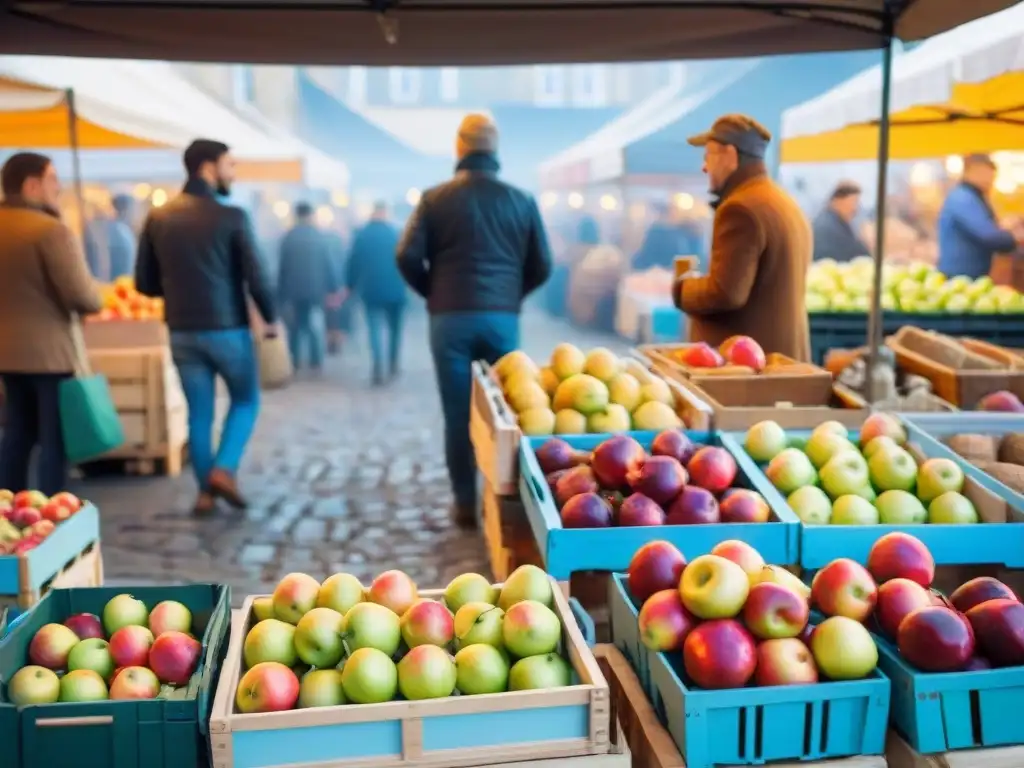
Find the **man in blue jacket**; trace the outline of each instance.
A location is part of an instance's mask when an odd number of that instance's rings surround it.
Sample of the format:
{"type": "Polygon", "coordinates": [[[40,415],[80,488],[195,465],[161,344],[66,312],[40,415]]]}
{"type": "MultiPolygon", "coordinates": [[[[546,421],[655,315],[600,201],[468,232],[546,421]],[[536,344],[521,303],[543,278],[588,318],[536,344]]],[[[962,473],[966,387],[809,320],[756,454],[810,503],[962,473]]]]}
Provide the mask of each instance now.
{"type": "Polygon", "coordinates": [[[386,203],[376,202],[370,221],[355,236],[347,266],[346,287],[348,292],[358,296],[363,305],[372,358],[372,384],[377,387],[385,383],[386,377],[392,379],[398,375],[403,316],[407,297],[407,291],[395,258],[399,237],[398,229],[389,221],[386,203]],[[385,328],[389,336],[389,341],[386,374],[383,338],[385,328]]]}
{"type": "Polygon", "coordinates": [[[497,128],[486,115],[470,114],[460,124],[456,144],[457,163],[455,178],[424,193],[407,226],[398,249],[398,265],[407,283],[427,301],[430,318],[430,339],[445,420],[447,464],[455,498],[454,517],[457,524],[466,527],[476,526],[476,469],[469,436],[472,361],[482,359],[492,363],[519,346],[519,312],[524,298],[547,280],[551,271],[551,258],[541,215],[532,196],[498,179],[497,128]]]}
{"type": "Polygon", "coordinates": [[[989,197],[996,177],[996,166],[988,155],[976,154],[965,158],[961,182],[949,192],[940,213],[938,221],[939,270],[949,276],[963,275],[974,279],[989,274],[994,253],[1011,253],[1024,243],[1024,237],[999,227],[989,197]]]}

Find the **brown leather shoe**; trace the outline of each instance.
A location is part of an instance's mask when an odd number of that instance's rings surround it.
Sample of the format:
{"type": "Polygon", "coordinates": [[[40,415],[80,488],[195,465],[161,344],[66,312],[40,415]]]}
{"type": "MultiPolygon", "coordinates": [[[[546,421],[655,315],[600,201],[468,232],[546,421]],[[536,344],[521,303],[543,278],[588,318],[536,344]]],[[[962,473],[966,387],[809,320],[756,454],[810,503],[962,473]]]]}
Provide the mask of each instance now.
{"type": "Polygon", "coordinates": [[[193,508],[193,514],[197,516],[209,516],[216,512],[216,498],[210,493],[202,490],[199,494],[193,508]]]}
{"type": "Polygon", "coordinates": [[[239,491],[236,480],[231,474],[222,469],[214,469],[209,474],[207,482],[210,494],[223,499],[236,509],[245,509],[249,504],[239,491]]]}

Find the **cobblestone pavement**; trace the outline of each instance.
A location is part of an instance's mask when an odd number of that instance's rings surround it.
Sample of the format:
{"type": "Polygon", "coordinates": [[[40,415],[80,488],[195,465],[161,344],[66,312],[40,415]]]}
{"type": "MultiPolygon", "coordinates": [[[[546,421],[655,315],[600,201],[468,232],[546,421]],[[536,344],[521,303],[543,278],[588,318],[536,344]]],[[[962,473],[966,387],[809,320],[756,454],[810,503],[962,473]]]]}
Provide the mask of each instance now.
{"type": "MultiPolygon", "coordinates": [[[[212,581],[231,584],[236,604],[246,595],[269,590],[287,571],[305,571],[321,578],[342,569],[367,580],[390,566],[407,571],[422,587],[442,586],[461,571],[489,572],[481,534],[460,531],[448,521],[449,494],[443,455],[442,423],[427,343],[425,318],[416,316],[406,325],[403,379],[383,390],[370,390],[366,344],[362,338],[330,362],[321,380],[302,378],[285,390],[265,394],[260,420],[240,478],[253,506],[244,513],[224,511],[212,519],[196,520],[189,512],[196,488],[189,472],[176,479],[111,477],[86,481],[83,493],[101,508],[103,547],[107,583],[134,584],[212,581]]],[[[624,343],[590,334],[536,313],[523,319],[524,347],[540,359],[558,342],[567,340],[585,346],[603,343],[624,352],[624,343]]]]}

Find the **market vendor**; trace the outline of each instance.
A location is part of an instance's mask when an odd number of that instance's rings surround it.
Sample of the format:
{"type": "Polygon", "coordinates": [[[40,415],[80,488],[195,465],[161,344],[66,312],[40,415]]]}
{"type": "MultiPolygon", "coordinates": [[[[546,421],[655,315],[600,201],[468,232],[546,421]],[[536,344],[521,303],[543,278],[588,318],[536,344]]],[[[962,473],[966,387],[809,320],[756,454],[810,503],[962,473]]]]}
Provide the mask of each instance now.
{"type": "Polygon", "coordinates": [[[813,225],[813,260],[830,258],[837,262],[848,262],[858,257],[870,255],[868,246],[854,229],[853,224],[859,211],[861,188],[852,181],[845,181],[838,184],[830,197],[828,205],[815,218],[813,225]]]}
{"type": "Polygon", "coordinates": [[[994,253],[1012,253],[1024,244],[1024,238],[1020,230],[1010,231],[1000,227],[989,199],[996,178],[996,165],[988,155],[975,154],[964,157],[964,166],[960,183],[949,192],[943,205],[938,219],[939,271],[950,276],[962,275],[973,278],[989,275],[994,253]]]}
{"type": "Polygon", "coordinates": [[[811,226],[797,203],[768,177],[764,159],[772,134],[753,118],[742,115],[727,115],[718,119],[709,131],[689,138],[689,144],[704,148],[704,172],[708,176],[710,192],[716,196],[710,262],[707,276],[689,272],[676,279],[673,292],[676,305],[689,316],[690,341],[703,341],[716,346],[733,335],[747,335],[757,340],[766,352],[779,352],[801,361],[810,360],[808,320],[804,302],[805,280],[812,253],[811,226]]]}

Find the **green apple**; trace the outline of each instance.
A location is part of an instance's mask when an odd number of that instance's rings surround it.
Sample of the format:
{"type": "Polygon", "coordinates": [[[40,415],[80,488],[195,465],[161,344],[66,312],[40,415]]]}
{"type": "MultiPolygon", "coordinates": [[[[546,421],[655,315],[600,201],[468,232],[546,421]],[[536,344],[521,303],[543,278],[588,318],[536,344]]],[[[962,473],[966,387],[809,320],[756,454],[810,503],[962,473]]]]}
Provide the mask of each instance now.
{"type": "Polygon", "coordinates": [[[966,313],[971,307],[971,299],[963,294],[954,294],[945,299],[944,308],[948,313],[957,314],[966,313]]]}
{"type": "Polygon", "coordinates": [[[685,607],[696,616],[702,619],[721,619],[735,617],[741,611],[749,593],[750,579],[742,567],[730,560],[716,555],[702,555],[691,561],[684,570],[679,586],[680,597],[685,607]]]}
{"type": "Polygon", "coordinates": [[[471,603],[485,603],[497,606],[500,590],[491,584],[489,579],[477,573],[464,573],[454,578],[447,586],[444,593],[444,603],[453,614],[457,614],[464,605],[471,603]]]}
{"type": "Polygon", "coordinates": [[[871,439],[863,448],[863,454],[866,459],[870,460],[876,452],[889,450],[899,447],[895,440],[891,437],[887,435],[881,435],[871,439]]]}
{"type": "Polygon", "coordinates": [[[880,297],[880,305],[883,310],[894,311],[898,308],[898,302],[896,298],[893,294],[887,292],[882,294],[880,297]]]}
{"type": "Polygon", "coordinates": [[[880,523],[888,525],[899,525],[922,524],[927,522],[928,513],[921,501],[915,495],[903,490],[889,490],[880,494],[874,504],[878,510],[880,523]]]}
{"type": "Polygon", "coordinates": [[[866,678],[876,668],[878,661],[878,650],[874,640],[864,625],[850,618],[835,615],[816,626],[811,636],[810,645],[811,652],[820,671],[831,680],[852,680],[866,678]]]}
{"type": "Polygon", "coordinates": [[[305,663],[317,668],[327,668],[336,666],[344,655],[344,616],[331,608],[320,607],[315,608],[303,615],[296,626],[294,637],[295,650],[301,660],[305,663]]]}
{"type": "Polygon", "coordinates": [[[503,692],[508,689],[509,665],[507,657],[491,645],[476,644],[464,647],[455,655],[456,677],[456,687],[462,695],[477,695],[503,692]]]}
{"type": "Polygon", "coordinates": [[[983,295],[975,300],[972,308],[974,313],[983,314],[993,314],[998,312],[999,308],[994,298],[983,295]]]}
{"type": "Polygon", "coordinates": [[[930,458],[923,462],[919,468],[917,482],[917,496],[922,502],[927,503],[947,492],[952,491],[958,493],[962,491],[965,479],[963,471],[954,460],[943,458],[930,458]]]}
{"type": "Polygon", "coordinates": [[[838,498],[833,504],[831,522],[835,525],[877,525],[880,520],[879,511],[871,502],[857,495],[846,495],[838,498]]]}
{"type": "Polygon", "coordinates": [[[805,453],[795,448],[787,448],[774,457],[770,462],[765,471],[768,478],[779,491],[787,495],[800,488],[809,485],[814,485],[817,479],[817,474],[813,465],[805,453]]]}
{"type": "Polygon", "coordinates": [[[399,689],[403,697],[410,701],[443,698],[451,696],[457,684],[457,670],[453,658],[441,647],[430,645],[421,645],[412,649],[402,658],[397,667],[399,689]]]}
{"type": "Polygon", "coordinates": [[[748,454],[758,463],[765,463],[770,461],[788,446],[788,438],[785,431],[777,422],[769,420],[757,423],[749,429],[745,436],[744,447],[748,454]]]}
{"type": "Polygon", "coordinates": [[[967,524],[978,523],[979,519],[976,509],[969,499],[957,491],[947,491],[932,500],[928,507],[928,522],[934,524],[967,524]]]}
{"type": "Polygon", "coordinates": [[[18,707],[42,704],[48,704],[57,702],[60,694],[60,680],[53,671],[40,666],[30,665],[20,668],[11,678],[7,687],[8,698],[11,703],[18,707]]]}
{"type": "Polygon", "coordinates": [[[986,296],[995,285],[990,277],[986,275],[976,278],[966,290],[967,294],[973,298],[986,296]]]}
{"type": "Polygon", "coordinates": [[[561,622],[553,610],[536,601],[526,600],[511,606],[505,614],[502,624],[502,637],[505,648],[511,653],[520,658],[553,652],[558,646],[562,631],[561,622]]]}
{"type": "Polygon", "coordinates": [[[869,484],[855,491],[852,495],[858,496],[872,503],[876,502],[877,494],[872,486],[869,484]]]}
{"type": "Polygon", "coordinates": [[[455,615],[454,622],[455,646],[457,650],[467,646],[482,643],[499,648],[503,648],[502,631],[502,626],[505,613],[502,609],[488,603],[480,602],[464,604],[455,615]]]}
{"type": "Polygon", "coordinates": [[[261,596],[254,599],[252,608],[253,614],[258,622],[275,618],[275,616],[272,597],[268,596],[261,596]]]}
{"type": "Polygon", "coordinates": [[[905,449],[897,448],[892,450],[878,452],[868,461],[869,475],[872,486],[879,491],[898,490],[911,491],[916,487],[918,468],[914,459],[905,449]]]}
{"type": "Polygon", "coordinates": [[[92,670],[86,669],[78,669],[67,673],[60,680],[60,687],[59,702],[87,702],[107,700],[109,696],[107,686],[102,676],[92,670]]]}
{"type": "Polygon", "coordinates": [[[113,675],[116,666],[110,652],[107,641],[97,638],[87,638],[74,646],[68,656],[67,667],[68,671],[81,670],[91,670],[100,675],[105,681],[109,681],[113,675]]]}
{"type": "Polygon", "coordinates": [[[811,433],[811,437],[823,434],[830,434],[849,439],[849,429],[839,422],[834,420],[830,420],[820,423],[811,433]]]}
{"type": "Polygon", "coordinates": [[[849,450],[855,450],[853,445],[845,434],[839,435],[832,432],[824,431],[812,434],[807,443],[804,450],[816,469],[820,470],[831,458],[839,453],[849,450]]]}
{"type": "Polygon", "coordinates": [[[508,576],[503,585],[499,594],[498,605],[506,612],[513,604],[526,600],[534,600],[550,607],[553,603],[553,597],[551,579],[540,567],[530,564],[526,564],[519,567],[508,576]]]}
{"type": "Polygon", "coordinates": [[[342,670],[342,684],[345,697],[350,701],[357,704],[367,704],[387,702],[393,699],[398,689],[398,674],[397,667],[389,656],[376,648],[364,647],[354,651],[346,661],[342,670]]]}
{"type": "Polygon", "coordinates": [[[544,654],[521,659],[511,668],[509,675],[509,691],[518,691],[564,687],[570,685],[571,679],[571,670],[567,662],[555,653],[544,654]]]}
{"type": "Polygon", "coordinates": [[[366,648],[375,648],[389,657],[395,654],[401,642],[400,619],[392,610],[375,603],[364,602],[354,605],[344,617],[344,638],[350,651],[366,648]]]}
{"type": "Polygon", "coordinates": [[[851,450],[836,455],[821,469],[820,476],[822,487],[831,498],[836,499],[842,496],[856,493],[869,485],[869,476],[867,464],[858,452],[851,450]]]}
{"type": "Polygon", "coordinates": [[[810,292],[805,295],[805,308],[808,313],[824,312],[829,310],[830,304],[827,297],[819,293],[810,292]]]}
{"type": "Polygon", "coordinates": [[[345,704],[346,700],[342,683],[342,672],[336,669],[316,669],[306,673],[301,679],[297,707],[302,708],[308,708],[330,706],[337,706],[345,704]]]}
{"type": "Polygon", "coordinates": [[[829,523],[832,515],[832,504],[827,494],[816,486],[805,486],[798,489],[789,495],[786,501],[803,523],[810,525],[823,525],[829,523]]]}
{"type": "Polygon", "coordinates": [[[318,593],[316,603],[317,607],[332,609],[342,615],[346,614],[353,606],[364,601],[365,589],[360,580],[351,574],[343,573],[335,573],[323,582],[318,593]]]}
{"type": "Polygon", "coordinates": [[[852,311],[851,299],[846,293],[836,293],[830,299],[831,311],[842,312],[852,311]]]}
{"type": "Polygon", "coordinates": [[[296,627],[286,622],[276,619],[265,619],[251,628],[245,638],[243,646],[243,657],[247,668],[251,668],[262,662],[276,662],[289,667],[294,666],[298,660],[294,642],[296,627]]]}

